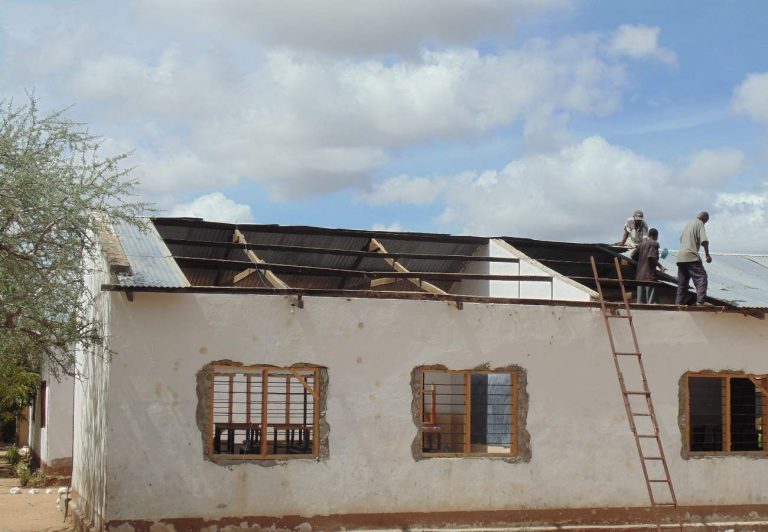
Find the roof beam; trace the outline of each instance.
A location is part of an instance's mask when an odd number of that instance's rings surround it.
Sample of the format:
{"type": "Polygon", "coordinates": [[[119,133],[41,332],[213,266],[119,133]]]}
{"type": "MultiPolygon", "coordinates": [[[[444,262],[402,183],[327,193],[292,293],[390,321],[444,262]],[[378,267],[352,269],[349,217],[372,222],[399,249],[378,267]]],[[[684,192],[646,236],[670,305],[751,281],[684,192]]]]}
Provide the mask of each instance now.
{"type": "MultiPolygon", "coordinates": [[[[405,258],[435,260],[449,260],[467,262],[485,262],[518,263],[519,259],[511,257],[490,257],[470,255],[429,253],[380,253],[368,251],[370,240],[367,240],[362,249],[358,250],[275,244],[248,243],[248,249],[255,250],[307,253],[326,255],[354,256],[362,260],[367,257],[372,258],[387,257],[397,259],[405,258]]],[[[164,238],[165,245],[184,245],[206,247],[233,248],[242,249],[236,242],[228,242],[193,240],[170,238],[164,238]]],[[[585,264],[592,264],[587,261],[585,264]]]]}
{"type": "Polygon", "coordinates": [[[386,277],[410,279],[414,280],[416,284],[422,283],[426,280],[452,281],[473,280],[528,281],[551,282],[553,278],[543,275],[514,275],[492,274],[454,273],[441,272],[385,271],[353,270],[288,264],[268,263],[263,261],[259,263],[235,260],[214,259],[194,257],[173,256],[174,260],[182,266],[214,270],[223,267],[233,270],[244,268],[294,275],[310,275],[336,277],[347,277],[380,278],[386,277]]]}
{"type": "MultiPolygon", "coordinates": [[[[447,292],[432,284],[421,279],[407,278],[411,283],[417,286],[421,289],[434,294],[447,295],[447,292]]],[[[397,259],[387,257],[383,259],[397,272],[402,273],[411,273],[407,268],[400,263],[397,259]]],[[[388,253],[385,247],[375,238],[371,238],[368,250],[383,254],[388,253]]],[[[461,305],[457,302],[452,302],[450,303],[458,309],[461,309],[461,305]]]]}
{"type": "MultiPolygon", "coordinates": [[[[233,242],[242,244],[246,254],[253,263],[261,265],[265,263],[252,251],[247,248],[248,243],[243,234],[237,229],[235,229],[233,235],[233,242]]],[[[291,288],[269,269],[264,269],[264,276],[273,287],[283,289],[291,288]]],[[[249,268],[234,276],[233,280],[233,284],[236,284],[245,278],[258,271],[256,268],[249,268]]]]}

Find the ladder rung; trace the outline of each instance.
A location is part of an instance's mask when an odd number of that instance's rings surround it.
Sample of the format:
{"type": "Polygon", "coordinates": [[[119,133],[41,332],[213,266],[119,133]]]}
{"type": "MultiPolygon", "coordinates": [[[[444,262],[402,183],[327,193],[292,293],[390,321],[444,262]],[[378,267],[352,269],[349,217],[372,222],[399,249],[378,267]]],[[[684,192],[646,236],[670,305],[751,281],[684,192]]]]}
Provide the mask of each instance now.
{"type": "Polygon", "coordinates": [[[649,482],[656,483],[669,483],[672,482],[668,479],[649,479],[649,482]]]}
{"type": "Polygon", "coordinates": [[[650,396],[650,392],[646,391],[625,391],[624,393],[627,395],[641,395],[650,396]]]}
{"type": "Polygon", "coordinates": [[[663,458],[659,456],[660,457],[643,457],[644,460],[656,460],[663,461],[663,458]]]}
{"type": "Polygon", "coordinates": [[[637,352],[616,352],[615,355],[620,356],[641,356],[641,353],[637,352]]]}
{"type": "Polygon", "coordinates": [[[655,503],[654,501],[653,505],[656,506],[672,507],[676,507],[678,505],[675,503],[655,503]]]}
{"type": "Polygon", "coordinates": [[[599,282],[614,283],[619,283],[621,282],[620,279],[616,278],[598,278],[595,280],[599,282]]]}
{"type": "Polygon", "coordinates": [[[633,316],[623,315],[617,315],[609,314],[611,315],[606,315],[607,318],[612,318],[617,319],[615,318],[624,319],[631,319],[632,317],[633,316]]]}
{"type": "Polygon", "coordinates": [[[652,415],[649,413],[643,413],[631,412],[631,415],[634,416],[640,416],[649,417],[652,415]]]}
{"type": "Polygon", "coordinates": [[[637,437],[640,438],[658,438],[658,435],[642,435],[638,434],[637,437]]]}

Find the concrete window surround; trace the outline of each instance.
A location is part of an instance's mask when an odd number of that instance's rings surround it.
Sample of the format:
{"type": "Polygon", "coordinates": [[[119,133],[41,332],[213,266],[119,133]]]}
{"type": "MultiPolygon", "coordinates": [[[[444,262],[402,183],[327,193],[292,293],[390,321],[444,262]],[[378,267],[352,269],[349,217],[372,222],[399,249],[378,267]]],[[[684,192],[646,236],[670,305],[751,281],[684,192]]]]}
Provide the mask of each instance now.
{"type": "Polygon", "coordinates": [[[680,412],[679,421],[682,439],[681,456],[686,459],[736,456],[758,458],[768,458],[768,445],[764,442],[768,432],[768,376],[734,371],[716,371],[706,370],[698,372],[687,372],[680,378],[680,412]]]}

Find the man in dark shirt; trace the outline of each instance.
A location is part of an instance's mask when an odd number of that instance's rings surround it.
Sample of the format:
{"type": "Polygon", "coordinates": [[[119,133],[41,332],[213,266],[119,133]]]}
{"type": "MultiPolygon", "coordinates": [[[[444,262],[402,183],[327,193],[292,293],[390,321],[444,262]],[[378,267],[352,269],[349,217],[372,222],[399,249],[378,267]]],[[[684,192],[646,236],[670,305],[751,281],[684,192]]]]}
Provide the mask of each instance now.
{"type": "MultiPolygon", "coordinates": [[[[637,264],[636,281],[655,281],[657,278],[656,272],[658,268],[664,268],[659,265],[659,253],[658,232],[656,228],[651,228],[648,233],[648,238],[643,241],[633,251],[631,258],[637,260],[637,264]]],[[[637,285],[637,303],[653,303],[655,292],[655,287],[651,285],[637,285]]]]}

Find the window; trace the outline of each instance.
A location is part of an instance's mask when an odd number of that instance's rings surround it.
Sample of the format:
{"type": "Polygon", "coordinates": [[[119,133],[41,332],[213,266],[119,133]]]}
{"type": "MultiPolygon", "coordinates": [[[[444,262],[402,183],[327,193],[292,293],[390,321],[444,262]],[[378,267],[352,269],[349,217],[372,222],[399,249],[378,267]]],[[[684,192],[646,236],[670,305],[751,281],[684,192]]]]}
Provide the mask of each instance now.
{"type": "Polygon", "coordinates": [[[687,378],[687,404],[688,450],[692,453],[711,454],[753,452],[765,453],[768,449],[764,438],[768,435],[768,420],[765,415],[768,404],[768,376],[757,375],[704,373],[688,373],[687,378]]]}
{"type": "Polygon", "coordinates": [[[320,367],[297,367],[283,368],[260,366],[238,366],[214,365],[212,369],[211,414],[209,454],[218,458],[230,459],[313,458],[319,455],[319,411],[318,404],[320,367]]]}
{"type": "Polygon", "coordinates": [[[425,369],[421,371],[420,424],[422,452],[424,456],[514,456],[517,452],[517,405],[518,397],[517,371],[460,371],[425,369]]]}

